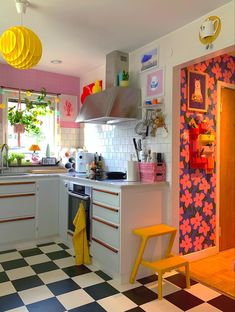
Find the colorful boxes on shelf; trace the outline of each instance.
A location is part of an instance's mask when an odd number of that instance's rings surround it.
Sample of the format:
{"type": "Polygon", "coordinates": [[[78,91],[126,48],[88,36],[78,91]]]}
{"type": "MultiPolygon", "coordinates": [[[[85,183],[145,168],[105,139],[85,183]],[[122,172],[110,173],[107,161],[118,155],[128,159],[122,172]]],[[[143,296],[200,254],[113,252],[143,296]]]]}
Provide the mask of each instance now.
{"type": "Polygon", "coordinates": [[[142,162],[140,163],[139,164],[140,178],[141,182],[157,182],[166,181],[166,164],[164,163],[146,163],[142,162]]]}

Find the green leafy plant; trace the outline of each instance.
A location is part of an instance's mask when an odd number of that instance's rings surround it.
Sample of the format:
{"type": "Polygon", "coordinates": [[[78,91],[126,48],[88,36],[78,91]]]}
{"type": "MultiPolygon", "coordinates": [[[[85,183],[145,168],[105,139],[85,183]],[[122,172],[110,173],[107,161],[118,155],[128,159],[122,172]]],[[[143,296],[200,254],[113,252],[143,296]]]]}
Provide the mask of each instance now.
{"type": "Polygon", "coordinates": [[[122,80],[127,81],[129,80],[129,73],[127,71],[123,70],[122,75],[122,80]]]}
{"type": "Polygon", "coordinates": [[[14,155],[17,161],[17,164],[20,165],[22,164],[22,160],[25,158],[25,154],[21,153],[14,153],[14,155]]]}
{"type": "Polygon", "coordinates": [[[20,110],[18,109],[17,105],[10,108],[9,107],[8,114],[8,119],[10,123],[12,126],[17,125],[23,125],[26,132],[30,134],[36,134],[36,135],[40,134],[40,126],[42,123],[41,119],[40,121],[40,116],[44,116],[52,112],[53,108],[52,106],[52,102],[50,100],[46,99],[47,93],[45,89],[46,88],[42,88],[40,96],[39,94],[36,100],[31,100],[27,97],[24,98],[25,108],[20,110]]]}
{"type": "Polygon", "coordinates": [[[25,158],[25,154],[23,153],[14,153],[14,155],[17,160],[21,160],[25,158]]]}
{"type": "MultiPolygon", "coordinates": [[[[8,159],[8,163],[9,165],[16,159],[15,155],[16,157],[15,153],[11,153],[12,154],[9,154],[8,159]]],[[[5,155],[5,159],[6,161],[6,157],[5,155]]]]}

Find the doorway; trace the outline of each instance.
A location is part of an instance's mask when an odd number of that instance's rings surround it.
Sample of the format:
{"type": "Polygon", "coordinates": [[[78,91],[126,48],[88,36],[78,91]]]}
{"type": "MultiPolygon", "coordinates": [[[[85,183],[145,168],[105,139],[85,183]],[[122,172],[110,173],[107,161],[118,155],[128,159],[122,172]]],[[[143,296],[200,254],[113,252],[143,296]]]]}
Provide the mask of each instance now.
{"type": "Polygon", "coordinates": [[[235,273],[233,269],[233,262],[235,259],[235,176],[235,91],[235,85],[219,81],[217,85],[217,123],[216,134],[217,156],[216,154],[217,164],[216,168],[217,176],[216,182],[217,192],[217,196],[216,225],[218,223],[216,235],[218,239],[216,246],[217,253],[190,263],[190,272],[192,277],[201,282],[234,298],[235,296],[235,288],[234,281],[235,273]]]}
{"type": "Polygon", "coordinates": [[[219,252],[235,247],[235,134],[235,86],[230,84],[220,82],[218,85],[218,102],[220,109],[218,118],[220,122],[218,123],[219,131],[219,140],[218,144],[219,154],[219,164],[218,162],[219,169],[217,178],[219,179],[219,221],[219,252]]]}

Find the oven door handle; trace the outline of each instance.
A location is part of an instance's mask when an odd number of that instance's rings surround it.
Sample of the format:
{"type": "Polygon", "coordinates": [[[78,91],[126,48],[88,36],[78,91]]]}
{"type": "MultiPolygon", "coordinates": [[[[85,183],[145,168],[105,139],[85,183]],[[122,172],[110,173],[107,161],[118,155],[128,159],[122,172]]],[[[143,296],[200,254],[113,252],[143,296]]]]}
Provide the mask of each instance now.
{"type": "Polygon", "coordinates": [[[72,192],[71,193],[68,189],[67,192],[70,196],[71,196],[84,200],[88,200],[90,197],[86,195],[83,196],[83,195],[76,194],[72,192]]]}

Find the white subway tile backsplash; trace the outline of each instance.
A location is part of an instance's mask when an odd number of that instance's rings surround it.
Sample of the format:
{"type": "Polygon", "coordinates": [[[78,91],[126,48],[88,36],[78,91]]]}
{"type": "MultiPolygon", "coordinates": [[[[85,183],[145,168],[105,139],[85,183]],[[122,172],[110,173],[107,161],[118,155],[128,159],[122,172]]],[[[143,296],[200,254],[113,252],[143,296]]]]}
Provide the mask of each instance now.
{"type": "MultiPolygon", "coordinates": [[[[119,171],[125,171],[127,167],[127,162],[130,158],[130,154],[136,154],[133,143],[133,138],[139,139],[141,137],[135,133],[135,128],[137,121],[132,121],[116,125],[104,125],[86,124],[84,130],[84,143],[88,151],[101,153],[104,158],[106,170],[119,171]]],[[[156,137],[149,136],[144,140],[142,140],[142,144],[145,148],[147,150],[151,149],[151,151],[164,153],[164,157],[169,168],[171,158],[170,135],[165,136],[165,130],[160,128],[161,129],[157,129],[156,137]]],[[[170,178],[170,174],[168,174],[168,178],[170,178]]],[[[170,134],[171,129],[169,129],[170,134]]]]}

